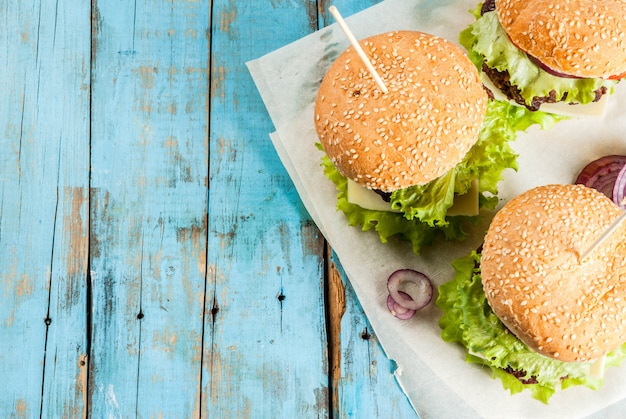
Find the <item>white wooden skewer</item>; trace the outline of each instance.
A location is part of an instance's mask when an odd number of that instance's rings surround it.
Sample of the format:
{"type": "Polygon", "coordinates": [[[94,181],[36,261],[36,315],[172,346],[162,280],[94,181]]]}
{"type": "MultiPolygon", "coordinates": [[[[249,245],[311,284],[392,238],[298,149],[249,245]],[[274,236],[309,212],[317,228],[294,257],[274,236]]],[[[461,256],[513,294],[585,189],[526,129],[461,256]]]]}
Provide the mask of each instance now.
{"type": "Polygon", "coordinates": [[[589,248],[588,248],[582,253],[580,257],[580,261],[584,260],[587,257],[599,246],[617,229],[626,218],[626,210],[620,216],[616,218],[610,226],[591,244],[589,248]]]}
{"type": "Polygon", "coordinates": [[[361,59],[364,63],[383,93],[388,93],[388,90],[382,79],[363,50],[355,37],[345,22],[338,10],[335,6],[330,6],[329,11],[334,17],[340,27],[361,59]]]}

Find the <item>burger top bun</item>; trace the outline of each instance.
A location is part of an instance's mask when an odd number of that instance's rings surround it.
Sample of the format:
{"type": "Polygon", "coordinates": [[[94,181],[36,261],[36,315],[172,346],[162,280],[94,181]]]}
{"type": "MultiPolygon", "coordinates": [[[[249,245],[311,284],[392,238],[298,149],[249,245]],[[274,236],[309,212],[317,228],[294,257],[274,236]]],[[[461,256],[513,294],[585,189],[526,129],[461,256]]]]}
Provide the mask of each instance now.
{"type": "Polygon", "coordinates": [[[384,94],[353,48],[346,49],[333,63],[321,83],[315,106],[315,126],[323,148],[341,174],[366,187],[386,192],[427,183],[441,176],[457,165],[476,142],[486,109],[487,97],[475,67],[459,47],[441,38],[415,31],[402,31],[378,35],[362,40],[360,44],[387,87],[388,93],[384,94]]]}
{"type": "Polygon", "coordinates": [[[496,9],[500,21],[512,42],[520,49],[537,59],[552,70],[573,76],[589,78],[604,78],[621,75],[626,72],[626,36],[624,32],[626,25],[626,1],[622,0],[496,0],[496,9]]]}
{"type": "Polygon", "coordinates": [[[481,272],[484,289],[490,306],[506,326],[522,341],[539,353],[563,361],[587,361],[599,357],[626,342],[626,224],[609,236],[607,240],[582,261],[578,258],[608,227],[622,212],[612,201],[599,192],[581,185],[550,185],[535,188],[509,201],[495,216],[485,238],[481,261],[481,272]]]}

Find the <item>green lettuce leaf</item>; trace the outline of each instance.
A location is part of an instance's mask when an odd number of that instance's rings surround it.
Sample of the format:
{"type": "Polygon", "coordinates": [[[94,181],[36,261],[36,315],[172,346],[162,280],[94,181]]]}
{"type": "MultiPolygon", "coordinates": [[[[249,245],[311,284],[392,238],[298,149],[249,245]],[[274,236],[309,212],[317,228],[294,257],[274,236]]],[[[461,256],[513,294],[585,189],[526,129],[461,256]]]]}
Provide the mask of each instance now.
{"type": "Polygon", "coordinates": [[[498,19],[496,12],[488,12],[480,16],[480,5],[473,13],[477,20],[460,33],[459,41],[467,50],[470,58],[480,71],[484,62],[490,67],[500,71],[508,71],[510,75],[510,82],[519,88],[522,96],[529,106],[534,97],[547,97],[553,89],[557,98],[561,98],[567,92],[567,102],[583,104],[592,102],[595,98],[595,91],[605,86],[610,93],[618,81],[595,78],[565,78],[552,75],[537,66],[527,55],[512,44],[498,19]]]}
{"type": "MultiPolygon", "coordinates": [[[[436,303],[441,308],[443,313],[439,321],[442,337],[445,341],[459,343],[467,349],[467,362],[490,367],[493,377],[501,379],[504,388],[512,394],[518,393],[526,389],[531,392],[532,397],[544,403],[548,403],[549,399],[559,388],[563,389],[576,385],[583,385],[595,390],[602,386],[604,379],[588,376],[590,363],[562,362],[541,355],[530,349],[510,332],[493,312],[488,304],[482,285],[480,273],[480,254],[474,251],[470,255],[456,260],[453,264],[456,274],[452,280],[441,285],[436,303]],[[508,368],[526,373],[521,378],[525,380],[533,378],[533,384],[525,384],[514,376],[504,370],[508,368]]],[[[617,350],[607,355],[606,366],[619,365],[626,357],[626,344],[617,350]]]]}
{"type": "Polygon", "coordinates": [[[545,129],[550,127],[562,118],[542,112],[531,112],[523,108],[499,101],[489,101],[485,118],[477,142],[457,167],[445,175],[425,185],[411,187],[393,192],[390,199],[391,206],[402,213],[368,210],[347,202],[347,182],[327,157],[323,159],[324,173],[338,188],[338,199],[337,208],[345,214],[351,226],[360,226],[365,231],[373,229],[378,233],[383,244],[393,237],[411,241],[414,253],[419,254],[424,246],[429,245],[439,236],[447,240],[464,240],[470,232],[472,225],[479,221],[478,217],[461,216],[447,217],[446,212],[452,206],[454,194],[462,194],[468,191],[474,178],[479,180],[479,207],[486,209],[494,209],[497,204],[497,184],[502,178],[503,171],[508,168],[515,169],[517,156],[510,146],[510,142],[516,139],[517,132],[536,124],[545,129]]]}
{"type": "Polygon", "coordinates": [[[350,226],[360,226],[364,232],[373,229],[377,232],[382,243],[386,243],[392,238],[396,238],[410,242],[414,253],[419,254],[424,247],[430,245],[438,235],[442,234],[448,240],[462,240],[468,236],[467,222],[471,222],[471,217],[450,217],[450,221],[446,226],[430,227],[428,224],[415,219],[411,220],[405,218],[403,214],[393,212],[370,210],[348,202],[347,197],[347,179],[341,175],[328,157],[324,155],[321,159],[325,174],[335,185],[338,191],[337,200],[337,209],[344,213],[350,226]]]}

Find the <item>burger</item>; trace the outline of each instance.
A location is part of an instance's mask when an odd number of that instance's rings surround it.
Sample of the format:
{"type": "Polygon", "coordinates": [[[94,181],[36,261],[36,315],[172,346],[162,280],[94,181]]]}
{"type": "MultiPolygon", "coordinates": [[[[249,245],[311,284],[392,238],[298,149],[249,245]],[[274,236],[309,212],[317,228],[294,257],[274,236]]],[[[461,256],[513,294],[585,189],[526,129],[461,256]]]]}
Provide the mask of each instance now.
{"type": "Polygon", "coordinates": [[[460,47],[442,38],[417,31],[395,31],[363,39],[360,45],[386,86],[387,93],[379,86],[354,48],[348,48],[333,61],[321,82],[314,108],[314,123],[324,155],[325,174],[338,188],[338,207],[346,216],[350,225],[361,226],[363,230],[375,229],[384,243],[393,236],[410,241],[416,254],[439,235],[449,240],[464,239],[482,208],[494,208],[497,203],[497,184],[506,168],[516,168],[516,155],[509,145],[519,130],[523,130],[534,124],[548,126],[556,121],[551,115],[540,113],[533,114],[524,109],[490,99],[481,82],[478,71],[460,47]]]}
{"type": "Polygon", "coordinates": [[[626,228],[624,224],[586,257],[581,256],[622,212],[618,206],[600,192],[582,185],[548,185],[534,188],[509,201],[494,217],[486,234],[482,248],[454,262],[456,273],[454,279],[440,286],[437,304],[444,312],[439,322],[444,340],[459,343],[466,348],[466,361],[489,367],[493,375],[501,379],[505,388],[514,393],[529,389],[533,397],[546,403],[558,388],[582,384],[596,390],[602,385],[604,369],[610,365],[618,365],[626,356],[626,228]]]}
{"type": "Polygon", "coordinates": [[[460,34],[460,42],[469,52],[469,56],[492,84],[511,100],[531,110],[538,110],[546,103],[588,104],[599,101],[604,95],[611,93],[616,83],[626,75],[626,37],[623,26],[626,21],[626,1],[620,0],[486,0],[473,12],[477,20],[460,34]]]}

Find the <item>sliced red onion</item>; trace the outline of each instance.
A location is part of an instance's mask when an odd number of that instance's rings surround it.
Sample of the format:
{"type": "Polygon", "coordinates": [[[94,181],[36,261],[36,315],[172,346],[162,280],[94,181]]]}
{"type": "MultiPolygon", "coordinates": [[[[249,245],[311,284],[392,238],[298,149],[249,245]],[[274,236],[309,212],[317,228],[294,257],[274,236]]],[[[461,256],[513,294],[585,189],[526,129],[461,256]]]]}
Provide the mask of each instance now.
{"type": "Polygon", "coordinates": [[[537,58],[528,54],[527,55],[532,62],[540,68],[552,75],[557,77],[564,78],[580,79],[581,77],[560,72],[553,69],[545,64],[537,58]]]}
{"type": "Polygon", "coordinates": [[[615,183],[613,190],[612,198],[615,203],[621,208],[626,210],[626,165],[624,165],[618,174],[615,183]]]}
{"type": "Polygon", "coordinates": [[[429,278],[423,273],[410,269],[401,269],[392,273],[388,279],[387,286],[389,294],[388,301],[388,307],[390,307],[390,298],[393,302],[390,309],[395,316],[400,318],[396,313],[400,312],[399,307],[409,311],[415,311],[425,307],[430,303],[433,295],[433,287],[429,278]]]}
{"type": "MultiPolygon", "coordinates": [[[[532,62],[540,68],[550,74],[557,77],[563,78],[582,79],[587,77],[583,77],[574,75],[560,72],[550,67],[544,63],[538,58],[530,54],[526,51],[521,48],[509,37],[509,40],[516,48],[525,53],[530,60],[532,62]]],[[[604,78],[611,80],[620,80],[626,77],[626,71],[625,73],[612,75],[604,78]]]]}
{"type": "MultiPolygon", "coordinates": [[[[391,295],[388,295],[387,302],[387,306],[389,310],[393,315],[399,319],[404,320],[410,319],[417,312],[414,310],[408,309],[400,305],[393,299],[391,295]]],[[[407,294],[399,291],[400,294],[404,294],[407,298],[411,297],[407,294]]]]}
{"type": "MultiPolygon", "coordinates": [[[[537,58],[526,53],[530,60],[541,69],[554,76],[562,78],[580,79],[584,79],[587,77],[583,77],[565,73],[563,73],[553,69],[545,64],[537,58]]],[[[610,80],[620,80],[625,77],[626,77],[626,73],[621,73],[623,74],[618,74],[609,76],[604,78],[610,80]]]]}
{"type": "Polygon", "coordinates": [[[599,191],[611,199],[613,199],[614,191],[614,187],[617,179],[620,172],[626,164],[626,156],[618,155],[610,155],[599,158],[585,166],[576,179],[575,183],[591,187],[599,191]]]}

